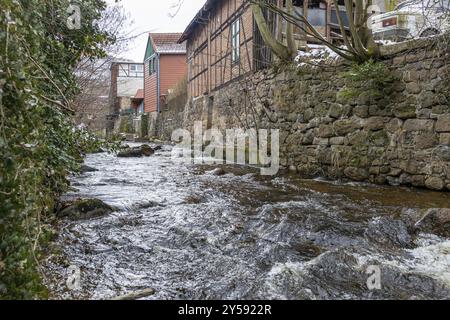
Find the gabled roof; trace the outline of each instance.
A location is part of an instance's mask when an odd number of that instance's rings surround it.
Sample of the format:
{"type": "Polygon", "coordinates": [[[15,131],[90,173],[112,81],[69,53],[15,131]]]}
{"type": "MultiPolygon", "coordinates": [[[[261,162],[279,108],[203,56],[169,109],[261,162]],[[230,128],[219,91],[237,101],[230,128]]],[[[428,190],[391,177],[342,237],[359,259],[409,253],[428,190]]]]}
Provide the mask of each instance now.
{"type": "Polygon", "coordinates": [[[185,42],[188,38],[197,25],[202,24],[202,18],[205,18],[206,13],[208,13],[215,4],[221,0],[207,0],[203,7],[201,8],[194,18],[189,24],[188,26],[179,39],[179,43],[185,42]]]}
{"type": "Polygon", "coordinates": [[[142,89],[138,89],[134,97],[133,98],[133,99],[138,100],[143,100],[144,98],[144,90],[142,89]]]}
{"type": "MultiPolygon", "coordinates": [[[[147,46],[147,52],[151,48],[153,52],[161,54],[186,54],[186,43],[177,43],[181,36],[181,33],[149,33],[149,44],[152,44],[147,46]]],[[[150,55],[146,52],[146,58],[150,55]]]]}

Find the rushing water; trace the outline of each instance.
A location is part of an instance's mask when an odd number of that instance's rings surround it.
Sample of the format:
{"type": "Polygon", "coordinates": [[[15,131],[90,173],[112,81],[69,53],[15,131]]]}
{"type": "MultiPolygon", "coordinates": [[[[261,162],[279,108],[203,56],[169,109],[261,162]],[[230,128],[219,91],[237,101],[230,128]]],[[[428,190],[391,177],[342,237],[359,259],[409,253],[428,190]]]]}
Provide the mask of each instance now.
{"type": "Polygon", "coordinates": [[[151,158],[122,159],[106,153],[87,156],[86,164],[100,170],[73,178],[73,185],[77,190],[68,197],[98,198],[120,210],[100,219],[77,222],[60,221],[61,233],[56,241],[63,253],[49,257],[45,267],[48,286],[54,298],[105,299],[147,288],[155,288],[153,299],[450,299],[450,239],[424,234],[413,236],[408,227],[423,209],[450,207],[449,194],[398,188],[381,187],[362,184],[342,184],[301,179],[296,176],[262,177],[258,171],[248,167],[224,166],[227,175],[217,176],[210,173],[215,167],[189,165],[171,157],[170,147],[166,147],[151,158]],[[81,290],[69,290],[66,285],[68,267],[73,265],[81,268],[81,290]],[[379,266],[381,270],[381,290],[368,290],[367,283],[369,266],[379,266]]]}

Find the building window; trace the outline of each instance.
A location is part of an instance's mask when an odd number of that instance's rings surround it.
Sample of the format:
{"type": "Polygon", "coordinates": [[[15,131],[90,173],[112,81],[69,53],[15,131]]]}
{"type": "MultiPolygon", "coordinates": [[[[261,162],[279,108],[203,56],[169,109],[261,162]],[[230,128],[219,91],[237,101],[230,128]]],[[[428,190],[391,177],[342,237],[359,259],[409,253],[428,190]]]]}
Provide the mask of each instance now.
{"type": "Polygon", "coordinates": [[[139,77],[143,76],[143,65],[141,64],[133,64],[129,65],[129,71],[130,77],[139,77]]]}
{"type": "Polygon", "coordinates": [[[238,63],[240,59],[240,22],[239,18],[233,22],[232,25],[232,62],[234,63],[238,63]]]}
{"type": "Polygon", "coordinates": [[[133,65],[132,66],[131,64],[130,69],[132,72],[141,73],[143,72],[143,65],[137,64],[133,65]]]}
{"type": "Polygon", "coordinates": [[[156,58],[153,58],[149,60],[149,75],[151,75],[155,73],[157,69],[157,62],[156,58]]]}
{"type": "Polygon", "coordinates": [[[155,73],[157,69],[157,59],[155,58],[153,58],[149,60],[149,75],[151,75],[155,73]]]}

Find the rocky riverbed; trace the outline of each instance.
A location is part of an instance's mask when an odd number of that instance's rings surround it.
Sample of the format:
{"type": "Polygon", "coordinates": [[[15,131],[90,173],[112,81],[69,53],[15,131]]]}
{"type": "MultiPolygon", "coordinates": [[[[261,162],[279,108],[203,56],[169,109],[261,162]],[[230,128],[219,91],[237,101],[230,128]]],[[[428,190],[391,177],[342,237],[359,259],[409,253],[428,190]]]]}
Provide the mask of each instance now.
{"type": "Polygon", "coordinates": [[[106,299],[153,288],[155,293],[146,299],[450,299],[450,240],[448,233],[450,194],[413,189],[385,187],[362,184],[304,180],[294,174],[263,178],[255,168],[236,166],[194,166],[172,158],[170,147],[163,147],[150,157],[122,158],[107,154],[88,155],[86,165],[93,169],[71,179],[75,190],[66,198],[99,199],[115,210],[111,213],[77,220],[61,217],[58,225],[59,235],[52,246],[60,249],[51,254],[43,266],[47,284],[53,299],[106,299]],[[69,289],[67,280],[74,267],[80,270],[79,288],[69,289]],[[370,290],[368,286],[374,268],[381,271],[379,288],[370,290]]]}

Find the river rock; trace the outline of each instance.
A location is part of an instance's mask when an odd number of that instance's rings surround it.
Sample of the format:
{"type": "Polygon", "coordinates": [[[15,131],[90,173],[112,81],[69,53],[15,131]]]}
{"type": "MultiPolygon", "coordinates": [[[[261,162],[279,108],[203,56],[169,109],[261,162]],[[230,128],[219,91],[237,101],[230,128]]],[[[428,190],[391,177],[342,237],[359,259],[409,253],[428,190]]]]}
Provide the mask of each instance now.
{"type": "Polygon", "coordinates": [[[432,190],[440,191],[444,189],[445,188],[445,184],[444,180],[438,177],[429,177],[425,182],[426,187],[432,190]]]}
{"type": "Polygon", "coordinates": [[[92,151],[88,152],[88,154],[97,154],[106,153],[107,151],[101,147],[98,148],[94,150],[90,150],[92,151]]]}
{"type": "Polygon", "coordinates": [[[156,207],[161,207],[165,206],[161,204],[153,201],[147,201],[149,202],[144,202],[138,203],[133,205],[133,209],[138,210],[155,208],[156,207]]]}
{"type": "Polygon", "coordinates": [[[82,165],[80,169],[80,173],[82,174],[86,173],[97,172],[98,170],[92,167],[86,165],[82,165]]]}
{"type": "Polygon", "coordinates": [[[101,217],[109,214],[113,212],[114,208],[106,204],[102,201],[98,199],[78,199],[67,205],[66,207],[59,211],[58,216],[68,218],[71,220],[86,220],[101,217]]]}
{"type": "Polygon", "coordinates": [[[344,174],[349,178],[356,181],[361,181],[366,180],[369,176],[369,172],[365,169],[361,168],[349,167],[344,170],[344,174]]]}
{"type": "Polygon", "coordinates": [[[207,173],[210,175],[217,176],[222,176],[226,174],[225,170],[221,168],[217,168],[207,173]]]}
{"type": "Polygon", "coordinates": [[[117,156],[123,158],[144,157],[148,157],[152,156],[155,152],[153,148],[148,145],[144,145],[127,149],[120,152],[117,156]]]}
{"type": "Polygon", "coordinates": [[[407,227],[410,234],[415,234],[417,233],[417,229],[415,226],[418,220],[419,221],[424,215],[423,210],[417,209],[407,208],[409,209],[404,208],[399,216],[399,219],[404,222],[407,227]]]}
{"type": "Polygon", "coordinates": [[[403,247],[410,247],[413,239],[412,238],[408,231],[406,224],[402,221],[389,218],[382,217],[374,220],[369,224],[368,228],[365,233],[366,238],[371,241],[382,245],[405,248],[403,247]]]}
{"type": "Polygon", "coordinates": [[[419,220],[415,225],[416,230],[423,232],[435,234],[441,236],[450,238],[450,209],[429,209],[425,214],[422,219],[419,220]]]}

